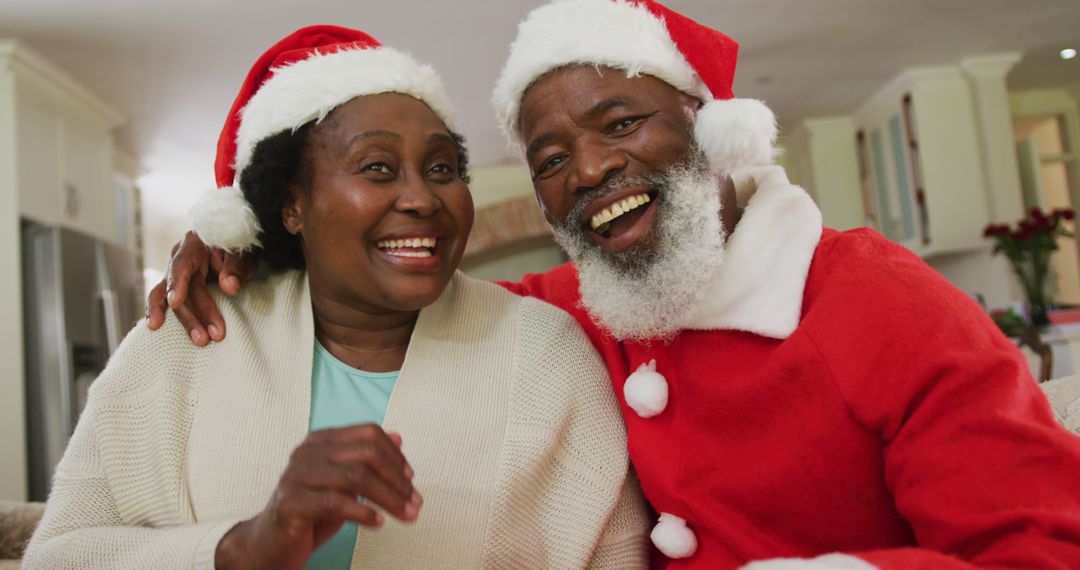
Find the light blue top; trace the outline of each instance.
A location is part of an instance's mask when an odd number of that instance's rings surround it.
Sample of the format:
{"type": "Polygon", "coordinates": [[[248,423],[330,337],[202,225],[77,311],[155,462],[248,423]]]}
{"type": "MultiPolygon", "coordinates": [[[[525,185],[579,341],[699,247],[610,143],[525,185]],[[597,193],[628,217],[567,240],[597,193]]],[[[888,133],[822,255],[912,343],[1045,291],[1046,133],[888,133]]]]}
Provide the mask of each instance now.
{"type": "MultiPolygon", "coordinates": [[[[350,367],[331,354],[316,340],[313,363],[311,409],[309,426],[311,431],[369,423],[382,424],[395,383],[399,375],[398,371],[379,373],[367,372],[350,367]]],[[[346,570],[350,567],[357,535],[357,526],[347,522],[336,534],[314,552],[304,568],[311,570],[346,570]]]]}

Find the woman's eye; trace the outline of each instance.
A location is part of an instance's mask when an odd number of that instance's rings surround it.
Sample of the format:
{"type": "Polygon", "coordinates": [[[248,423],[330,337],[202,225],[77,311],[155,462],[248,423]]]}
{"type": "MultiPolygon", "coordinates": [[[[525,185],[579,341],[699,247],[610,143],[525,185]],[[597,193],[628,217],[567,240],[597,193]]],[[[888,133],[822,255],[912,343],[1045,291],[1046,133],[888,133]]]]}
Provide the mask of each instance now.
{"type": "Polygon", "coordinates": [[[375,162],[364,165],[360,170],[367,172],[388,173],[392,172],[389,166],[384,163],[379,162],[375,162]]]}
{"type": "Polygon", "coordinates": [[[445,163],[440,163],[431,167],[431,173],[438,174],[454,174],[455,171],[452,165],[445,163]]]}

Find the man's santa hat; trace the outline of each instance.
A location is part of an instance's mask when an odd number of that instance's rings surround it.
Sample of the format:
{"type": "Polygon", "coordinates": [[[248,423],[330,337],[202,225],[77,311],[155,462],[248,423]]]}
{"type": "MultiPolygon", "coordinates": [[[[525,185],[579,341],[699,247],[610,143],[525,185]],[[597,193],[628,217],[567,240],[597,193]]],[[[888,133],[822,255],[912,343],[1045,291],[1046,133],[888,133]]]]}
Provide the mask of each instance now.
{"type": "Polygon", "coordinates": [[[258,59],[246,77],[228,115],[219,139],[215,164],[215,174],[218,190],[206,192],[191,210],[193,228],[206,245],[234,252],[257,246],[260,228],[240,185],[241,175],[251,162],[255,148],[260,141],[287,130],[295,131],[309,122],[320,121],[337,107],[359,96],[393,92],[406,94],[426,103],[448,127],[452,127],[453,111],[440,79],[431,67],[417,62],[407,54],[381,45],[377,40],[364,32],[336,26],[317,25],[299,29],[275,44],[258,59]]]}
{"type": "Polygon", "coordinates": [[[702,101],[695,120],[694,135],[714,171],[729,174],[746,167],[773,163],[773,145],[777,132],[773,113],[759,100],[733,98],[732,86],[739,44],[722,33],[702,25],[651,0],[557,0],[532,11],[520,25],[508,59],[497,82],[493,97],[499,123],[519,152],[522,146],[519,124],[520,103],[525,92],[537,79],[558,68],[575,64],[602,66],[623,70],[630,76],[651,75],[702,101]]]}

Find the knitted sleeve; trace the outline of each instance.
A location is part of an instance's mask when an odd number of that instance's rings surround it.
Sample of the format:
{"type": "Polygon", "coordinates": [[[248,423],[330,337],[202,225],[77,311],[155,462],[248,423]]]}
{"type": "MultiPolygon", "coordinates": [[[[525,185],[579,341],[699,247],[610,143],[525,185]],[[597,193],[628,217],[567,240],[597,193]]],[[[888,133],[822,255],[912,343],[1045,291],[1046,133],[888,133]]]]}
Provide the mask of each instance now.
{"type": "Polygon", "coordinates": [[[495,493],[496,509],[487,531],[486,564],[493,567],[566,568],[645,568],[647,559],[645,536],[647,524],[643,498],[629,470],[625,430],[604,364],[574,320],[563,312],[533,300],[524,299],[521,310],[514,381],[499,477],[495,493]]]}
{"type": "Polygon", "coordinates": [[[647,524],[644,506],[645,502],[634,471],[630,469],[624,483],[619,499],[587,568],[594,569],[609,569],[618,570],[632,568],[643,568],[647,566],[648,551],[643,530],[647,524]]]}
{"type": "Polygon", "coordinates": [[[830,292],[815,301],[831,315],[831,329],[814,338],[852,415],[882,442],[885,479],[898,511],[909,522],[919,548],[858,553],[859,557],[881,567],[967,567],[1080,568],[1080,440],[1056,424],[1048,404],[1019,353],[974,302],[906,250],[872,235],[839,242],[829,269],[830,292]]]}
{"type": "Polygon", "coordinates": [[[28,547],[23,563],[25,569],[82,569],[212,568],[217,542],[238,520],[191,524],[191,514],[182,512],[178,495],[182,492],[183,426],[189,421],[183,387],[185,374],[205,358],[195,357],[189,367],[182,365],[182,355],[172,353],[165,346],[186,347],[183,330],[149,333],[141,323],[128,337],[91,389],[87,404],[56,472],[44,515],[28,547]],[[150,429],[158,421],[175,426],[175,430],[150,429]]]}

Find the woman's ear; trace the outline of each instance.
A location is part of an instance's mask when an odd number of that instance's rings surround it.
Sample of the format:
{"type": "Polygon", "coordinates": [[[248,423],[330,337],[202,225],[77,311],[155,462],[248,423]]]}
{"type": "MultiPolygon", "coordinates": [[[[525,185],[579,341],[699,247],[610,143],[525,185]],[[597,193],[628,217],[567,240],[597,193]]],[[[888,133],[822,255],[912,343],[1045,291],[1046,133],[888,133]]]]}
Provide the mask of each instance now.
{"type": "Polygon", "coordinates": [[[292,235],[296,235],[303,231],[303,192],[295,183],[289,187],[289,194],[282,209],[282,222],[287,231],[292,235]]]}

